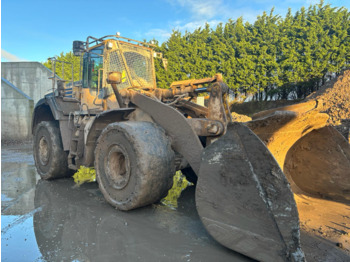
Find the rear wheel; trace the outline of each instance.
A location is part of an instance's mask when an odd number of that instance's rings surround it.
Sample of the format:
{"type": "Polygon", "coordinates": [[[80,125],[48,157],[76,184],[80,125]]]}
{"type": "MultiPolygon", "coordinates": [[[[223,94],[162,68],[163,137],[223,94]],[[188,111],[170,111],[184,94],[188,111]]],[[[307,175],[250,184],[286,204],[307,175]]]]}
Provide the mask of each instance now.
{"type": "Polygon", "coordinates": [[[51,121],[44,121],[39,123],[36,127],[34,132],[33,143],[34,158],[36,167],[38,172],[42,179],[46,179],[46,180],[59,178],[64,177],[71,175],[71,173],[68,168],[67,157],[67,153],[63,149],[59,127],[57,122],[51,121]]]}
{"type": "Polygon", "coordinates": [[[174,155],[169,142],[164,132],[160,127],[148,122],[125,122],[121,123],[114,123],[107,126],[99,137],[95,152],[95,163],[96,175],[99,187],[107,201],[112,205],[121,210],[129,210],[156,202],[166,195],[172,184],[172,178],[175,172],[174,155]]]}

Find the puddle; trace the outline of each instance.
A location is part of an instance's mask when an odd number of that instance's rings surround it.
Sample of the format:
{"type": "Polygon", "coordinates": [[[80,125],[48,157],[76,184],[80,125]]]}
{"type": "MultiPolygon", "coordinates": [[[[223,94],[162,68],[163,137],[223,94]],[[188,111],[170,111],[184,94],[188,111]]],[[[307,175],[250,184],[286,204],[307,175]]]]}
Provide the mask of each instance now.
{"type": "Polygon", "coordinates": [[[67,261],[180,261],[187,261],[189,255],[196,261],[211,261],[219,254],[225,259],[232,259],[231,252],[213,243],[203,228],[197,226],[194,232],[191,228],[194,222],[198,224],[198,217],[189,217],[180,212],[165,209],[160,205],[154,205],[128,212],[118,211],[107,204],[99,191],[96,183],[85,184],[78,188],[74,187],[74,183],[72,179],[50,182],[40,180],[36,186],[35,195],[35,208],[41,207],[41,211],[35,213],[33,222],[35,235],[39,249],[44,259],[48,261],[62,260],[67,261]],[[207,251],[201,250],[212,244],[207,251]]]}
{"type": "Polygon", "coordinates": [[[4,228],[7,232],[2,233],[1,242],[1,261],[42,261],[40,250],[38,249],[35,236],[32,231],[33,223],[33,217],[31,216],[22,219],[21,216],[2,215],[1,218],[2,232],[4,228]]]}
{"type": "Polygon", "coordinates": [[[2,238],[1,249],[2,261],[133,261],[216,261],[219,257],[221,261],[251,261],[245,257],[227,249],[218,244],[211,238],[203,227],[196,211],[194,196],[194,187],[187,187],[188,183],[178,174],[176,180],[175,187],[168,197],[168,207],[160,203],[127,212],[117,211],[105,201],[96,183],[89,183],[76,187],[72,178],[53,181],[44,181],[39,179],[32,161],[30,150],[21,150],[12,147],[9,151],[3,147],[2,154],[2,174],[2,238]]]}
{"type": "MultiPolygon", "coordinates": [[[[1,185],[2,193],[1,253],[2,261],[124,261],[204,261],[251,261],[251,260],[220,245],[210,237],[204,228],[196,211],[194,186],[188,186],[188,183],[180,173],[176,174],[173,188],[162,202],[127,212],[118,211],[108,204],[99,190],[96,182],[84,184],[77,188],[72,178],[53,181],[41,181],[34,167],[31,149],[31,145],[21,145],[8,148],[2,146],[1,185]]],[[[304,251],[309,252],[308,261],[348,261],[348,256],[343,254],[328,243],[302,231],[302,243],[304,251]]]]}

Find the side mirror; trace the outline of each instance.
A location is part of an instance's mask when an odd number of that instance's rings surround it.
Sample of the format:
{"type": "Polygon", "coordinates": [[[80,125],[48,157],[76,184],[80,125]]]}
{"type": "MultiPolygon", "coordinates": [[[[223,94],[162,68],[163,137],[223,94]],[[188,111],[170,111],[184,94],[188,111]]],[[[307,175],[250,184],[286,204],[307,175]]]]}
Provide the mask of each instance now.
{"type": "Polygon", "coordinates": [[[110,72],[108,73],[107,82],[109,84],[120,84],[121,82],[122,76],[121,72],[113,71],[114,72],[110,72]]]}
{"type": "Polygon", "coordinates": [[[82,41],[73,41],[73,52],[74,56],[81,56],[81,54],[85,51],[84,44],[86,44],[82,41]]]}

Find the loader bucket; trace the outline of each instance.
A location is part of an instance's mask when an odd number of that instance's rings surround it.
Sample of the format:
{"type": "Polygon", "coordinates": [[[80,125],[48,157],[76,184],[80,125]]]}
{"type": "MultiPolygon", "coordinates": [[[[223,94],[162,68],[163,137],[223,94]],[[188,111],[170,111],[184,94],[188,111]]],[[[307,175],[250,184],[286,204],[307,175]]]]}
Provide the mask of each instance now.
{"type": "Polygon", "coordinates": [[[350,145],[342,135],[334,128],[330,126],[326,127],[329,116],[319,112],[321,108],[317,108],[317,101],[311,101],[290,106],[261,112],[253,116],[253,121],[248,122],[247,125],[264,142],[283,170],[292,187],[294,193],[310,194],[314,196],[338,200],[350,200],[350,145]]]}
{"type": "Polygon", "coordinates": [[[260,139],[246,126],[240,123],[228,123],[226,134],[205,148],[203,152],[196,190],[196,204],[199,215],[208,232],[221,244],[233,250],[260,261],[305,261],[304,255],[300,247],[300,236],[298,212],[294,198],[288,182],[275,159],[260,139]]]}

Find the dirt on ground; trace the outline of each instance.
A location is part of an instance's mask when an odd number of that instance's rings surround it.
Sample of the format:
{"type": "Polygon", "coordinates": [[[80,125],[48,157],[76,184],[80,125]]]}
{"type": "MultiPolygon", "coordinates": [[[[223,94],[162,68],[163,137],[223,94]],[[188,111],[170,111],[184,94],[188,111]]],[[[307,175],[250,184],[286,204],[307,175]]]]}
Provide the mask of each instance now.
{"type": "Polygon", "coordinates": [[[350,70],[348,70],[336,78],[328,82],[317,91],[308,96],[306,100],[316,99],[323,103],[323,112],[327,113],[330,117],[327,123],[334,125],[341,125],[341,120],[350,119],[350,70]]]}
{"type": "MultiPolygon", "coordinates": [[[[156,204],[129,212],[124,212],[116,210],[106,203],[95,182],[76,187],[72,179],[49,181],[40,180],[35,170],[31,144],[21,143],[10,143],[2,146],[2,261],[150,261],[254,261],[220,245],[209,236],[201,223],[195,208],[195,186],[187,187],[181,194],[175,205],[171,203],[156,204]]],[[[296,196],[301,224],[301,243],[308,262],[326,261],[331,262],[340,262],[349,261],[350,256],[345,249],[349,249],[350,206],[345,204],[304,196],[296,196]]],[[[184,185],[182,180],[179,186],[184,185]]]]}
{"type": "MultiPolygon", "coordinates": [[[[317,99],[323,105],[323,109],[321,112],[327,113],[330,117],[328,121],[328,124],[332,125],[349,140],[350,118],[350,70],[346,70],[337,77],[327,82],[317,91],[309,95],[305,100],[306,101],[317,99]]],[[[243,122],[248,122],[247,118],[255,113],[262,111],[290,105],[297,103],[304,102],[299,100],[295,101],[285,100],[279,101],[267,101],[255,102],[235,103],[231,105],[231,109],[234,121],[243,122]]]]}
{"type": "Polygon", "coordinates": [[[348,203],[344,203],[308,196],[301,194],[295,194],[294,197],[296,201],[299,214],[300,224],[301,230],[310,234],[311,235],[315,235],[334,246],[335,249],[341,249],[350,256],[350,207],[348,203]]]}
{"type": "MultiPolygon", "coordinates": [[[[278,100],[276,101],[259,101],[239,102],[233,102],[230,106],[231,113],[232,112],[237,112],[235,113],[251,116],[256,113],[265,110],[274,109],[272,108],[282,107],[294,104],[297,102],[294,100],[278,100]]],[[[300,102],[299,99],[298,102],[300,102]]]]}
{"type": "MultiPolygon", "coordinates": [[[[314,197],[303,191],[292,186],[299,214],[300,224],[302,235],[301,234],[303,248],[309,248],[314,250],[326,250],[325,245],[333,246],[334,250],[341,250],[350,257],[350,202],[345,200],[340,200],[336,201],[328,199],[328,197],[314,197]],[[323,241],[324,244],[316,243],[313,238],[308,237],[313,236],[323,241]]],[[[349,142],[350,114],[350,70],[346,70],[336,78],[328,82],[317,91],[306,98],[305,101],[298,101],[297,103],[318,100],[318,106],[322,106],[321,113],[325,113],[329,116],[328,120],[324,120],[324,124],[334,126],[349,142]]],[[[331,155],[323,161],[319,161],[319,156],[322,152],[317,153],[313,159],[312,151],[303,143],[300,153],[299,158],[308,158],[306,166],[311,169],[315,165],[320,168],[325,162],[339,161],[329,165],[335,169],[323,169],[324,173],[338,171],[343,174],[344,182],[340,184],[346,188],[350,170],[349,168],[338,170],[334,167],[341,162],[344,162],[340,158],[335,160],[331,155]],[[307,157],[302,157],[307,153],[307,157]]],[[[331,254],[333,249],[328,248],[321,257],[321,254],[314,253],[308,257],[308,261],[324,261],[325,255],[329,261],[347,261],[348,258],[337,258],[331,254]]],[[[249,112],[232,113],[234,121],[243,122],[249,121],[249,112]]],[[[310,178],[310,170],[305,169],[300,171],[298,175],[305,178],[310,178]]],[[[290,136],[291,129],[286,130],[282,128],[278,130],[282,136],[290,136]]],[[[325,145],[322,150],[328,150],[331,154],[337,150],[337,148],[332,148],[325,149],[325,145]]],[[[271,124],[266,122],[262,127],[267,133],[266,129],[271,124]]],[[[343,148],[343,155],[348,160],[348,152],[343,148]]],[[[344,195],[348,194],[349,190],[342,191],[344,195]]],[[[279,151],[282,145],[277,145],[279,151]]],[[[340,179],[343,176],[339,176],[334,179],[340,179]]],[[[308,179],[304,179],[304,187],[307,180],[308,179]]],[[[317,184],[315,180],[310,183],[317,184]]],[[[321,143],[317,145],[321,148],[321,143]]],[[[316,179],[318,174],[315,174],[316,179]]]]}
{"type": "Polygon", "coordinates": [[[336,78],[328,82],[317,91],[308,96],[306,100],[316,99],[323,104],[323,108],[322,112],[327,113],[330,117],[328,121],[328,124],[335,126],[337,130],[345,136],[349,141],[350,117],[350,70],[346,70],[340,75],[336,78]]]}
{"type": "Polygon", "coordinates": [[[232,120],[236,122],[247,122],[252,120],[252,118],[246,115],[239,114],[235,112],[233,112],[231,113],[232,117],[232,120]]]}
{"type": "MultiPolygon", "coordinates": [[[[329,241],[349,254],[350,250],[350,206],[349,202],[338,202],[316,198],[300,194],[294,196],[295,198],[299,212],[301,229],[309,233],[329,241]]],[[[312,100],[317,99],[323,106],[322,112],[327,113],[329,117],[327,124],[332,125],[349,140],[350,116],[350,70],[348,70],[336,78],[328,82],[316,92],[308,96],[306,100],[312,100]]]]}

